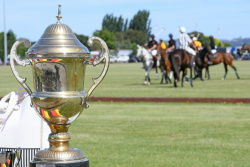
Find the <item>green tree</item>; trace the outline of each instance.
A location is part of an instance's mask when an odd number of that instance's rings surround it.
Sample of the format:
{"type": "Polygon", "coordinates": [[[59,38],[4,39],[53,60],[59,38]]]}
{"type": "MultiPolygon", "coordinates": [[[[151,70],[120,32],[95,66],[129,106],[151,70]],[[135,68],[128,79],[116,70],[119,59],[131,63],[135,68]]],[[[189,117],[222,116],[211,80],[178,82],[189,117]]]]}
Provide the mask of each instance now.
{"type": "Polygon", "coordinates": [[[80,34],[78,34],[74,33],[77,38],[83,45],[88,46],[87,42],[89,38],[90,37],[80,34]]]}
{"type": "Polygon", "coordinates": [[[0,34],[0,58],[3,62],[4,60],[4,34],[2,31],[0,34]]]}
{"type": "MultiPolygon", "coordinates": [[[[16,37],[12,30],[9,30],[6,35],[7,37],[7,55],[9,54],[12,46],[15,42],[16,41],[16,37]]],[[[4,59],[4,33],[2,33],[4,32],[0,33],[0,57],[3,61],[4,59]]]]}
{"type": "Polygon", "coordinates": [[[118,49],[122,48],[122,49],[126,49],[128,48],[123,48],[124,47],[120,45],[122,44],[121,43],[123,42],[124,38],[124,34],[121,32],[117,32],[114,34],[115,36],[116,41],[115,39],[117,48],[118,49]]]}
{"type": "Polygon", "coordinates": [[[104,27],[105,28],[99,31],[95,31],[94,33],[94,37],[95,36],[102,38],[106,43],[109,49],[113,49],[115,50],[117,49],[116,44],[116,39],[114,33],[111,32],[104,27]]]}
{"type": "Polygon", "coordinates": [[[126,32],[128,28],[128,19],[126,19],[126,20],[123,27],[123,32],[126,32]]]}
{"type": "Polygon", "coordinates": [[[130,21],[129,25],[129,29],[137,30],[143,32],[146,36],[148,40],[151,32],[151,26],[150,28],[151,20],[149,18],[150,12],[145,10],[140,11],[140,9],[136,15],[135,14],[132,20],[130,21]]]}
{"type": "Polygon", "coordinates": [[[106,14],[103,19],[102,25],[102,29],[104,29],[104,27],[111,32],[123,32],[126,28],[124,26],[124,20],[121,15],[120,17],[119,15],[119,18],[114,16],[112,15],[114,14],[106,14]]]}
{"type": "Polygon", "coordinates": [[[90,37],[80,34],[78,34],[74,33],[77,38],[82,44],[88,48],[89,48],[89,51],[92,51],[93,49],[93,47],[89,47],[87,43],[87,42],[89,38],[90,37]]]}
{"type": "Polygon", "coordinates": [[[227,42],[223,43],[224,47],[231,47],[231,44],[227,42]]]}
{"type": "Polygon", "coordinates": [[[139,45],[144,45],[147,41],[147,37],[142,31],[130,29],[126,31],[124,35],[124,39],[126,40],[130,40],[132,42],[130,43],[135,43],[139,45]]]}
{"type": "Polygon", "coordinates": [[[209,38],[208,37],[203,35],[203,33],[196,31],[194,31],[187,34],[191,35],[192,34],[196,37],[198,37],[198,42],[199,40],[202,44],[202,46],[206,46],[209,45],[210,41],[209,43],[209,38]]]}

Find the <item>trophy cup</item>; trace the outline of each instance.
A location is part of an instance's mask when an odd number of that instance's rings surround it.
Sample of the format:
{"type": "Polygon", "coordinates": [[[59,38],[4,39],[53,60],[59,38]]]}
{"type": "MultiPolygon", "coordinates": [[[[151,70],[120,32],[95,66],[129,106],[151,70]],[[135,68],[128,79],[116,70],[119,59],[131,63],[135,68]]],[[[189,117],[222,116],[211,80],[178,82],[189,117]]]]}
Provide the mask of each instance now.
{"type": "Polygon", "coordinates": [[[29,162],[31,167],[66,166],[89,167],[89,160],[84,158],[86,157],[81,150],[69,147],[70,137],[68,129],[72,122],[80,115],[84,108],[88,108],[87,101],[94,89],[98,86],[105,76],[108,70],[109,64],[109,51],[105,42],[101,39],[97,37],[90,37],[88,40],[88,45],[92,46],[95,41],[102,47],[102,53],[100,58],[91,62],[89,61],[91,57],[89,50],[82,44],[79,41],[68,26],[60,23],[61,15],[61,5],[59,5],[57,20],[57,23],[49,25],[39,40],[32,46],[29,40],[25,39],[20,39],[14,43],[11,50],[10,57],[10,63],[12,71],[17,80],[30,95],[32,104],[36,111],[43,120],[47,122],[52,132],[49,136],[48,140],[50,145],[50,148],[37,152],[33,161],[29,162]],[[99,77],[93,79],[93,84],[86,94],[84,90],[84,82],[86,66],[91,63],[94,66],[99,64],[104,61],[104,67],[102,72],[99,77]],[[25,83],[26,79],[20,77],[14,66],[14,60],[21,66],[31,65],[33,74],[34,92],[32,92],[28,85],[25,83]],[[27,60],[22,60],[18,59],[16,51],[18,46],[23,43],[28,48],[29,48],[26,54],[27,60]]]}

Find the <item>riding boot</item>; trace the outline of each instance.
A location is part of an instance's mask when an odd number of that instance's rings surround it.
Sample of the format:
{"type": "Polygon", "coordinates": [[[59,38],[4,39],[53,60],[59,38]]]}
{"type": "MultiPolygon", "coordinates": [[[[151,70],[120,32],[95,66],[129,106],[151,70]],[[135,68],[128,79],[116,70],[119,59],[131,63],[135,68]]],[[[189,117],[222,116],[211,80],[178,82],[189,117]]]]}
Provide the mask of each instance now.
{"type": "Polygon", "coordinates": [[[208,60],[208,64],[211,65],[214,63],[212,62],[210,56],[207,56],[208,60]]]}
{"type": "Polygon", "coordinates": [[[195,66],[194,57],[196,56],[192,55],[191,60],[190,66],[193,67],[195,66]]]}

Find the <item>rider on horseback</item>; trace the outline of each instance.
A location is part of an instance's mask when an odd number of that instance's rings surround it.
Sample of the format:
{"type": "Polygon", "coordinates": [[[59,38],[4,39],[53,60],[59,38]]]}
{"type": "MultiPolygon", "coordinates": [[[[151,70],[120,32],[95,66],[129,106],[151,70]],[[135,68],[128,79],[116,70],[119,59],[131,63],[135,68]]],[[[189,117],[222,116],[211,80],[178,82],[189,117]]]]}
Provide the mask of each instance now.
{"type": "Polygon", "coordinates": [[[160,45],[162,49],[166,49],[166,46],[165,41],[164,43],[162,37],[160,40],[160,45]]]}
{"type": "Polygon", "coordinates": [[[195,51],[198,51],[202,49],[202,43],[201,42],[197,40],[197,37],[193,37],[193,39],[192,39],[195,45],[195,51]]]}
{"type": "Polygon", "coordinates": [[[168,43],[168,50],[167,48],[166,52],[172,52],[176,47],[176,43],[174,39],[173,41],[173,34],[170,33],[169,36],[170,39],[168,43]]]}
{"type": "Polygon", "coordinates": [[[156,56],[157,52],[156,48],[157,50],[157,44],[159,44],[155,41],[155,37],[152,33],[150,36],[152,40],[150,41],[146,44],[144,44],[148,47],[148,51],[154,56],[156,56]]]}
{"type": "Polygon", "coordinates": [[[217,53],[216,46],[214,41],[213,36],[209,36],[210,42],[210,46],[212,50],[211,49],[212,54],[213,54],[217,53]]]}
{"type": "MultiPolygon", "coordinates": [[[[193,66],[194,64],[194,58],[196,54],[196,52],[190,47],[188,46],[190,45],[194,45],[193,41],[191,39],[189,35],[185,33],[186,29],[184,27],[180,27],[180,31],[181,33],[179,37],[180,47],[180,48],[186,51],[192,55],[191,62],[191,64],[189,65],[193,66]]],[[[192,46],[194,47],[196,46],[192,46]]]]}

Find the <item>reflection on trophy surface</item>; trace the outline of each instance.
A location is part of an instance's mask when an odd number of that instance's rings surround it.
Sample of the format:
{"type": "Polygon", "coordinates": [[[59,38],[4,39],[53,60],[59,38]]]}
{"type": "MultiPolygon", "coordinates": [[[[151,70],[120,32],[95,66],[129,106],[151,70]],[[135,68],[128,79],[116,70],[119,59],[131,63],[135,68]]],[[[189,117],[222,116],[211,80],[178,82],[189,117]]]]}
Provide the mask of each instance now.
{"type": "Polygon", "coordinates": [[[105,76],[108,70],[109,64],[109,52],[106,43],[101,39],[97,37],[93,37],[89,38],[88,43],[91,47],[95,41],[102,46],[102,56],[97,60],[90,63],[89,60],[91,58],[89,50],[82,44],[81,44],[72,31],[67,25],[60,23],[61,15],[61,9],[59,4],[58,20],[56,24],[52,24],[48,26],[41,38],[32,46],[29,49],[26,54],[27,60],[19,60],[16,55],[16,51],[18,46],[23,43],[26,47],[30,47],[30,42],[26,39],[20,39],[12,46],[10,57],[11,68],[15,77],[30,95],[33,106],[42,119],[47,122],[50,127],[52,133],[49,136],[50,149],[40,151],[36,154],[33,162],[31,162],[31,166],[38,166],[42,164],[71,164],[78,163],[83,166],[88,166],[88,161],[82,151],[78,149],[69,147],[70,136],[67,132],[70,125],[81,113],[83,109],[88,107],[87,101],[92,92],[99,84],[105,76]],[[93,79],[94,83],[86,94],[84,90],[84,84],[85,72],[87,64],[97,65],[104,61],[105,59],[104,68],[101,74],[98,78],[93,79]],[[20,77],[14,67],[14,60],[19,64],[24,66],[28,65],[32,65],[33,80],[34,86],[34,90],[33,92],[25,82],[27,80],[20,77]]]}

